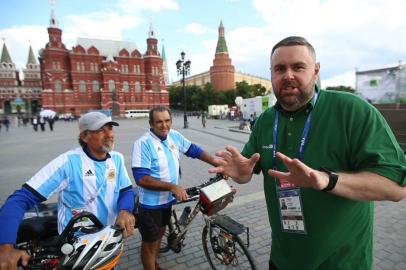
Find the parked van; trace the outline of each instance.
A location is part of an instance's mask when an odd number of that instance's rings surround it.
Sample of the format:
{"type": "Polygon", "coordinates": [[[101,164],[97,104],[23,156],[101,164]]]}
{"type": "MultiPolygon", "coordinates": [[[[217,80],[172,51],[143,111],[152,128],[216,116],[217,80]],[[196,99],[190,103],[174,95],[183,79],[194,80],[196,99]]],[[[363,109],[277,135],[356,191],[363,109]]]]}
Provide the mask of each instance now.
{"type": "Polygon", "coordinates": [[[125,115],[123,115],[127,118],[144,118],[149,117],[149,110],[147,109],[134,109],[132,110],[125,110],[125,115]]]}

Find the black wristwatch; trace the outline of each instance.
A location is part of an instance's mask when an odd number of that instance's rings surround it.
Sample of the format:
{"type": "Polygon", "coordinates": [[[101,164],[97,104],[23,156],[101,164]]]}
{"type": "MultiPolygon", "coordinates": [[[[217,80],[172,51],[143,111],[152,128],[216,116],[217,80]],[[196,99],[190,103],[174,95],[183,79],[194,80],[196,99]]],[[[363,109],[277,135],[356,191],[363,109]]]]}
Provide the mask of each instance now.
{"type": "Polygon", "coordinates": [[[334,189],[337,183],[339,176],[338,174],[331,170],[327,168],[323,167],[319,168],[319,170],[328,174],[329,178],[329,180],[328,185],[324,188],[319,191],[321,191],[325,192],[330,191],[334,189]]]}

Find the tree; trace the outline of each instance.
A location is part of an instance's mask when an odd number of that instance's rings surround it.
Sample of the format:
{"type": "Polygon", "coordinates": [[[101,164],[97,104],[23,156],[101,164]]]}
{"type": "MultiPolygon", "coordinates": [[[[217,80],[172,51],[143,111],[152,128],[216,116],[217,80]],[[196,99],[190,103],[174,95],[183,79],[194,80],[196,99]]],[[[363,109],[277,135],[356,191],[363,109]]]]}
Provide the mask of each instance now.
{"type": "Polygon", "coordinates": [[[355,89],[351,88],[353,87],[340,85],[338,86],[330,86],[325,88],[328,90],[342,91],[346,92],[355,93],[355,89]]]}

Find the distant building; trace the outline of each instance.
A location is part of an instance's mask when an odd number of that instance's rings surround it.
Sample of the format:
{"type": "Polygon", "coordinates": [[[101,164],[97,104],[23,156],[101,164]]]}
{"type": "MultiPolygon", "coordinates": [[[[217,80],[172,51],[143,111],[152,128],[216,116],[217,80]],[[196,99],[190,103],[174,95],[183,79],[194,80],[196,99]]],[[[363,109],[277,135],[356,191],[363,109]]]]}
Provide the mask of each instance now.
{"type": "Polygon", "coordinates": [[[62,30],[58,28],[54,13],[52,11],[50,27],[48,28],[49,40],[45,48],[40,51],[40,59],[43,90],[42,95],[42,106],[62,113],[70,112],[74,114],[81,114],[93,109],[112,109],[113,115],[123,115],[126,109],[149,109],[159,104],[169,106],[169,98],[164,79],[163,68],[164,64],[157,47],[157,40],[151,25],[147,42],[147,50],[144,55],[139,52],[134,43],[108,40],[82,38],[78,38],[77,45],[70,50],[66,49],[62,41],[62,30]]]}
{"type": "Polygon", "coordinates": [[[28,53],[28,58],[26,66],[22,72],[22,76],[20,76],[20,72],[16,67],[15,63],[12,60],[8,51],[5,40],[3,38],[3,46],[0,61],[0,113],[9,114],[14,113],[25,114],[30,114],[38,112],[40,108],[40,96],[42,88],[41,83],[40,65],[36,61],[31,45],[29,46],[28,53]]]}
{"type": "MultiPolygon", "coordinates": [[[[219,34],[216,48],[215,57],[209,71],[193,75],[185,78],[185,85],[194,85],[201,86],[211,82],[215,90],[222,91],[230,90],[236,88],[236,82],[240,82],[245,81],[249,84],[260,84],[265,87],[268,91],[271,91],[272,87],[271,81],[268,79],[236,71],[229,56],[225,37],[225,33],[223,24],[221,21],[218,31],[219,34]]],[[[182,80],[172,83],[176,86],[182,84],[182,80]]]]}
{"type": "Polygon", "coordinates": [[[363,97],[375,104],[392,103],[398,103],[402,100],[406,100],[406,64],[399,62],[398,64],[390,65],[370,70],[356,71],[356,91],[363,97]]]}

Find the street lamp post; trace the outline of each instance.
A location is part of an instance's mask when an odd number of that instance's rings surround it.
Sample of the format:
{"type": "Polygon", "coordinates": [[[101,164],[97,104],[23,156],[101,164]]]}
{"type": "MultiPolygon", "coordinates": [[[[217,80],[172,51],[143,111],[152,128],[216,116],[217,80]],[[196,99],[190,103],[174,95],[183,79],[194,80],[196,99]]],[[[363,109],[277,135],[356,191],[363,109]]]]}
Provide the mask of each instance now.
{"type": "Polygon", "coordinates": [[[179,59],[176,63],[177,70],[178,76],[181,75],[182,77],[182,81],[184,100],[184,128],[188,128],[187,115],[186,111],[187,111],[186,97],[185,80],[185,76],[189,74],[190,70],[191,61],[189,60],[185,61],[185,52],[182,51],[181,54],[181,59],[179,59]]]}

